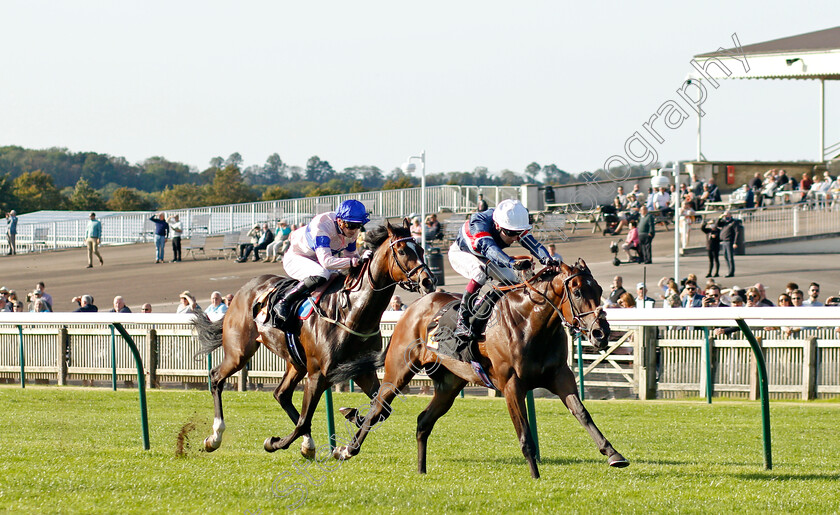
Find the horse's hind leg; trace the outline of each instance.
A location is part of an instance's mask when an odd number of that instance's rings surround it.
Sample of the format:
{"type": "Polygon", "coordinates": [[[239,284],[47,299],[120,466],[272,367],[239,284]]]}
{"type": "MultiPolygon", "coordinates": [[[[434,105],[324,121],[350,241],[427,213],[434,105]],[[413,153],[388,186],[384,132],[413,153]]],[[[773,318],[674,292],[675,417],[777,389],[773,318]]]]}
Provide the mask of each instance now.
{"type": "Polygon", "coordinates": [[[213,434],[204,440],[205,451],[212,452],[220,448],[223,433],[225,429],[222,401],[221,397],[227,378],[241,369],[255,353],[257,346],[256,341],[252,341],[236,352],[230,352],[226,347],[223,361],[211,371],[211,392],[214,402],[214,413],[213,434]]]}
{"type": "MultiPolygon", "coordinates": [[[[289,362],[287,362],[287,369],[280,383],[274,391],[274,397],[295,425],[300,418],[300,414],[294,405],[292,400],[295,388],[306,375],[306,370],[302,370],[295,367],[289,362]]],[[[313,440],[310,434],[304,434],[301,446],[301,454],[308,459],[314,459],[316,452],[316,448],[313,440]]]]}
{"type": "Polygon", "coordinates": [[[298,438],[304,435],[310,435],[311,431],[311,422],[316,408],[320,398],[330,385],[324,374],[319,372],[310,376],[305,389],[301,410],[301,414],[292,433],[284,438],[274,437],[269,437],[265,440],[264,445],[265,450],[269,452],[273,452],[280,449],[286,449],[298,438]]]}
{"type": "Polygon", "coordinates": [[[518,377],[513,376],[504,386],[503,390],[510,416],[515,428],[520,444],[522,452],[529,466],[532,477],[537,480],[540,476],[536,460],[536,447],[532,437],[529,425],[526,416],[525,396],[527,392],[518,377]]]}
{"type": "Polygon", "coordinates": [[[416,435],[418,446],[418,473],[426,474],[427,441],[437,420],[449,410],[460,392],[468,382],[446,370],[439,367],[436,371],[431,374],[434,384],[434,395],[427,407],[418,415],[416,435]]]}
{"type": "Polygon", "coordinates": [[[550,390],[561,398],[566,406],[590,435],[603,455],[607,456],[609,465],[613,467],[625,467],[630,464],[622,455],[615,450],[597,427],[579,397],[573,373],[568,367],[563,367],[551,386],[550,390]]]}

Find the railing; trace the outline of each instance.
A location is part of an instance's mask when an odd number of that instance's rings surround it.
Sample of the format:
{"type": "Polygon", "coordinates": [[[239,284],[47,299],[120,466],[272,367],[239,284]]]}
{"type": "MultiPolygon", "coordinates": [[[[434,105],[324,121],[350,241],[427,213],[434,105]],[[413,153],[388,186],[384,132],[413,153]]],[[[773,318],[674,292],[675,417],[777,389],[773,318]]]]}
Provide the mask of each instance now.
{"type": "MultiPolygon", "coordinates": [[[[399,217],[421,212],[421,188],[390,190],[259,202],[166,211],[167,216],[178,215],[186,232],[200,231],[209,235],[216,235],[239,230],[260,223],[285,219],[291,224],[306,224],[318,211],[319,206],[329,206],[334,210],[343,200],[356,199],[365,203],[376,217],[399,217]]],[[[485,186],[462,186],[444,185],[427,187],[425,212],[430,213],[448,209],[454,211],[469,211],[475,208],[478,193],[483,192],[490,205],[507,198],[518,198],[519,187],[485,186]]],[[[17,246],[20,252],[33,251],[35,241],[41,240],[48,249],[80,247],[84,245],[84,236],[88,220],[82,219],[27,224],[24,219],[18,224],[17,246]],[[36,232],[41,235],[46,232],[46,238],[36,238],[36,232]]],[[[99,215],[102,226],[102,243],[112,245],[132,243],[150,240],[151,228],[146,224],[151,212],[124,212],[112,214],[102,211],[99,215]]],[[[0,248],[6,245],[4,238],[0,248]]]]}
{"type": "MultiPolygon", "coordinates": [[[[615,348],[605,353],[586,347],[582,357],[586,387],[590,392],[623,391],[623,397],[670,398],[703,396],[706,389],[708,372],[704,331],[693,327],[673,328],[690,321],[680,321],[679,317],[708,313],[709,308],[672,310],[607,310],[618,340],[615,348]],[[650,313],[669,317],[669,328],[658,330],[634,325],[627,317],[646,315],[650,313]]],[[[26,380],[62,384],[73,382],[106,381],[111,379],[111,334],[108,321],[114,314],[24,313],[0,313],[0,378],[20,381],[20,344],[22,335],[26,380]],[[52,323],[50,317],[65,322],[52,323]],[[68,318],[77,322],[67,324],[68,318]]],[[[761,340],[768,366],[770,395],[776,398],[824,398],[840,396],[840,336],[832,327],[840,325],[839,308],[760,308],[764,314],[767,310],[796,319],[749,321],[758,328],[783,325],[808,327],[824,325],[832,328],[805,329],[795,338],[785,338],[779,330],[754,330],[761,340]],[[818,323],[799,317],[796,313],[812,316],[822,311],[833,316],[831,323],[818,323]]],[[[154,388],[167,381],[206,386],[207,360],[193,361],[198,344],[187,315],[157,315],[132,314],[119,316],[140,351],[148,384],[154,388]]],[[[755,396],[756,375],[752,369],[749,344],[742,335],[712,337],[711,377],[714,394],[735,397],[755,396]]],[[[244,382],[241,372],[230,379],[231,383],[244,390],[250,383],[277,383],[285,371],[285,361],[261,346],[249,364],[244,382]]],[[[115,360],[117,379],[129,382],[134,376],[133,360],[125,346],[117,345],[115,360]]],[[[388,342],[401,313],[387,311],[381,323],[384,344],[388,342]]],[[[729,326],[732,322],[705,320],[708,326],[729,326]]],[[[218,364],[223,356],[219,348],[212,355],[211,364],[218,364]]],[[[576,361],[570,361],[578,373],[576,361]]]]}

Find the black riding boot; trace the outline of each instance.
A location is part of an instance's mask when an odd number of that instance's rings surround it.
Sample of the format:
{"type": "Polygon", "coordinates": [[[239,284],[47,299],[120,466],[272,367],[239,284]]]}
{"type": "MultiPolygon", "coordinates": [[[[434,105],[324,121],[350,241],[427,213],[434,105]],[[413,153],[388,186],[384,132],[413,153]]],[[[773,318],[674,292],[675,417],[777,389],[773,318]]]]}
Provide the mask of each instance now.
{"type": "Polygon", "coordinates": [[[461,300],[455,333],[453,335],[457,341],[456,350],[466,361],[473,361],[472,344],[476,340],[476,335],[473,329],[473,324],[475,321],[473,310],[474,301],[477,293],[473,293],[465,292],[461,300]]]}
{"type": "Polygon", "coordinates": [[[484,295],[475,310],[474,317],[472,325],[472,329],[476,335],[476,338],[480,338],[483,334],[492,315],[495,305],[504,294],[494,289],[484,295]]]}
{"type": "Polygon", "coordinates": [[[312,276],[301,281],[291,289],[287,291],[283,298],[273,308],[275,315],[281,324],[285,323],[291,314],[290,312],[295,302],[309,294],[312,290],[326,281],[326,279],[320,276],[312,276]]]}

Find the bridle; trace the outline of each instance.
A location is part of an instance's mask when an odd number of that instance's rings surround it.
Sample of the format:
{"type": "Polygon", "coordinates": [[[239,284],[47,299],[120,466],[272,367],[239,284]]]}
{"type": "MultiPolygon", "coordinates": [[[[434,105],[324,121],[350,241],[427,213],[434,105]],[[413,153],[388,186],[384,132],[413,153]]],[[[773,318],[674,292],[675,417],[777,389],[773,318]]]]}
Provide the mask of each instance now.
{"type": "MultiPolygon", "coordinates": [[[[550,300],[545,293],[533,286],[532,282],[550,269],[547,267],[541,270],[529,279],[519,284],[507,287],[497,288],[500,290],[515,289],[524,285],[545,299],[545,300],[554,310],[558,314],[563,325],[569,329],[573,334],[584,333],[591,336],[592,327],[597,321],[602,308],[599,306],[592,310],[584,312],[580,312],[572,300],[571,289],[568,282],[579,276],[587,276],[592,277],[591,273],[587,270],[580,270],[563,279],[563,292],[565,300],[568,304],[572,317],[574,323],[570,323],[563,314],[561,309],[550,300]],[[582,318],[595,313],[596,317],[588,326],[582,318]]],[[[560,307],[564,304],[561,302],[560,307]]]]}
{"type": "Polygon", "coordinates": [[[413,275],[421,271],[426,271],[429,277],[433,274],[421,256],[419,252],[415,250],[415,254],[421,263],[409,270],[405,267],[397,257],[395,246],[396,244],[407,241],[415,242],[413,237],[404,237],[393,241],[389,245],[391,251],[391,255],[394,261],[408,280],[406,281],[398,281],[397,284],[406,291],[415,292],[419,292],[420,288],[420,282],[411,278],[413,275]]]}
{"type": "MultiPolygon", "coordinates": [[[[426,263],[420,256],[419,252],[415,252],[417,256],[420,260],[420,264],[410,269],[404,266],[398,258],[395,247],[398,243],[410,241],[414,242],[414,237],[403,237],[389,242],[390,256],[398,267],[408,279],[407,281],[396,281],[390,274],[390,266],[389,269],[389,275],[394,282],[406,291],[415,292],[420,290],[420,282],[411,277],[424,270],[431,276],[432,274],[426,263]]],[[[372,274],[370,265],[371,259],[364,263],[362,272],[358,274],[356,279],[351,285],[346,287],[347,290],[354,290],[361,285],[361,278],[367,275],[370,282],[372,291],[377,292],[388,288],[391,284],[378,288],[372,287],[375,283],[372,274]]]]}

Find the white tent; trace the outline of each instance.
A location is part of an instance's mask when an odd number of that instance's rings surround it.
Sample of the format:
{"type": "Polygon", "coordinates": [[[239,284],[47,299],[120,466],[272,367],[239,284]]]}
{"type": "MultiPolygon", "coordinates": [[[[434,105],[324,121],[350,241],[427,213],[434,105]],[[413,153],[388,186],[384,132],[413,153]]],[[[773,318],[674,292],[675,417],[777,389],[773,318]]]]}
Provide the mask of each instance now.
{"type": "Polygon", "coordinates": [[[733,42],[737,47],[695,55],[691,63],[694,68],[692,74],[694,78],[704,81],[716,88],[718,79],[773,79],[820,80],[820,133],[818,162],[824,161],[828,155],[840,151],[840,143],[825,147],[825,80],[840,80],[840,27],[823,30],[744,46],[740,46],[737,35],[733,34],[733,42]]]}

